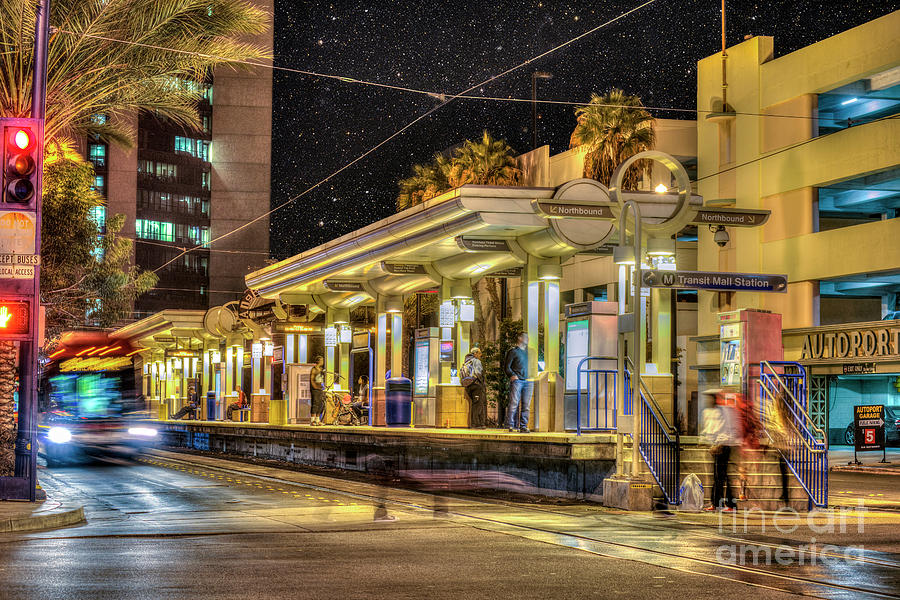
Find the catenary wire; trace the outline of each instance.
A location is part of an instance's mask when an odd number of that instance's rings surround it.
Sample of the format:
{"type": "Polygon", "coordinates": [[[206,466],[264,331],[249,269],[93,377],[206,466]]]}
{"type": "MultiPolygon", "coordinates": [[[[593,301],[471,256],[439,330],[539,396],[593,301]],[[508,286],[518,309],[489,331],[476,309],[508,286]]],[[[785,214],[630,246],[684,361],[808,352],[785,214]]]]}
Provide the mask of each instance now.
{"type": "MultiPolygon", "coordinates": [[[[613,108],[637,108],[632,105],[626,105],[567,100],[538,99],[449,93],[384,83],[347,76],[276,65],[257,61],[234,59],[226,57],[109,37],[95,34],[73,32],[57,28],[57,32],[70,35],[87,37],[100,40],[210,59],[216,59],[224,62],[268,69],[338,81],[347,84],[369,86],[428,96],[443,102],[449,97],[461,100],[475,100],[496,102],[525,103],[571,106],[584,106],[589,105],[613,108]]],[[[639,107],[649,111],[664,111],[697,114],[712,114],[720,111],[675,107],[649,106],[639,107]]],[[[739,111],[730,111],[737,115],[795,119],[818,120],[818,116],[762,113],[739,111]]],[[[533,62],[547,53],[529,60],[533,62]]],[[[594,32],[590,30],[581,36],[594,32]]]]}

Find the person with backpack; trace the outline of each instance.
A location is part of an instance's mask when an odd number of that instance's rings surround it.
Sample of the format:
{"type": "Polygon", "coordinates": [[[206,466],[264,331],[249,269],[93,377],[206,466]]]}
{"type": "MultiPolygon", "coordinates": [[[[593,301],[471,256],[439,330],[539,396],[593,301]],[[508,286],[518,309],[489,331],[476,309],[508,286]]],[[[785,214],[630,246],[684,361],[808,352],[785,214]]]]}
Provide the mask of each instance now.
{"type": "Polygon", "coordinates": [[[486,428],[487,410],[486,395],[483,366],[480,359],[481,355],[481,348],[475,347],[465,356],[460,375],[460,382],[470,403],[470,427],[474,429],[482,429],[486,428]]]}

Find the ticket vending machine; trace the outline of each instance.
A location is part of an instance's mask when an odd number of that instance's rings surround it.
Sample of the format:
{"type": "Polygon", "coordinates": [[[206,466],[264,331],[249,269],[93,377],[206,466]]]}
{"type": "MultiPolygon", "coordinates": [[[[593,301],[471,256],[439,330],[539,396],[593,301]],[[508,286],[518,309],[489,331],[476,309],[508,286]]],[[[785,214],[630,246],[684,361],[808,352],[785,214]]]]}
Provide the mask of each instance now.
{"type": "Polygon", "coordinates": [[[760,361],[783,361],[782,328],[782,318],[780,314],[756,309],[742,309],[719,313],[720,335],[720,374],[719,383],[725,394],[737,394],[742,398],[752,403],[756,402],[759,393],[760,361]]]}
{"type": "Polygon", "coordinates": [[[287,421],[292,424],[305,423],[310,423],[311,399],[310,375],[314,364],[300,364],[295,363],[286,365],[285,399],[287,403],[287,421]]]}
{"type": "Polygon", "coordinates": [[[414,357],[413,390],[413,426],[436,427],[436,387],[440,374],[440,329],[435,327],[416,329],[413,349],[414,357]]]}
{"type": "Polygon", "coordinates": [[[614,378],[603,373],[582,374],[580,383],[577,371],[579,363],[587,357],[604,357],[600,360],[585,361],[583,368],[594,370],[617,371],[617,302],[588,301],[564,306],[565,326],[565,368],[564,425],[566,430],[575,430],[577,423],[577,393],[580,385],[582,398],[581,417],[582,427],[601,428],[605,423],[612,429],[614,422],[614,378]]]}

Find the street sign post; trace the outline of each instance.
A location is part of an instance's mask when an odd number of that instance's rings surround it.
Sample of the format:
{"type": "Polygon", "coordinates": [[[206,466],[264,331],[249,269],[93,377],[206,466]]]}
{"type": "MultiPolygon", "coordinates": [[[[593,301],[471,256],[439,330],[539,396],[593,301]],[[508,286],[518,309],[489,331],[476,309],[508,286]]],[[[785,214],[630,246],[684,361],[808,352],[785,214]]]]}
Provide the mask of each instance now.
{"type": "Polygon", "coordinates": [[[643,271],[643,286],[655,288],[686,289],[698,289],[718,291],[743,291],[787,293],[787,275],[782,275],[692,271],[676,271],[655,269],[643,271]]]}
{"type": "Polygon", "coordinates": [[[883,451],[883,457],[880,463],[887,463],[886,456],[884,411],[884,405],[862,405],[854,407],[854,460],[851,464],[861,464],[857,458],[857,451],[883,451]]]}

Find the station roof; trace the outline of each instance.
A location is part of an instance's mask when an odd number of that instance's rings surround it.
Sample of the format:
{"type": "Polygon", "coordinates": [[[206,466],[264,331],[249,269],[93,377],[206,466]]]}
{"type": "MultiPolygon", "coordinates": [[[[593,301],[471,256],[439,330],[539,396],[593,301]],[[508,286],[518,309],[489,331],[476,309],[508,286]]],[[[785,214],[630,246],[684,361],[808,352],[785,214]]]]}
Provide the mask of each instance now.
{"type": "MultiPolygon", "coordinates": [[[[304,296],[315,295],[330,306],[349,306],[370,301],[377,295],[401,295],[434,287],[442,278],[452,280],[478,278],[523,265],[529,255],[543,260],[564,260],[579,252],[592,252],[615,237],[614,216],[618,216],[618,206],[610,203],[606,188],[594,180],[576,179],[557,187],[517,187],[465,185],[319,246],[249,274],[245,278],[248,287],[266,298],[279,298],[289,303],[305,303],[304,296]],[[609,207],[610,218],[557,218],[546,212],[549,203],[609,207]]],[[[640,202],[645,223],[661,222],[672,214],[679,195],[648,192],[624,192],[624,200],[635,199],[640,202]]],[[[699,196],[691,196],[690,204],[701,205],[699,196]]]]}
{"type": "Polygon", "coordinates": [[[127,340],[136,348],[147,349],[163,349],[175,346],[177,340],[192,340],[197,343],[201,342],[203,338],[211,336],[204,330],[204,317],[208,311],[200,310],[167,309],[122,327],[109,334],[113,338],[127,340]]]}

